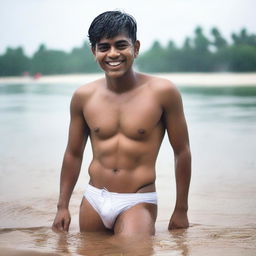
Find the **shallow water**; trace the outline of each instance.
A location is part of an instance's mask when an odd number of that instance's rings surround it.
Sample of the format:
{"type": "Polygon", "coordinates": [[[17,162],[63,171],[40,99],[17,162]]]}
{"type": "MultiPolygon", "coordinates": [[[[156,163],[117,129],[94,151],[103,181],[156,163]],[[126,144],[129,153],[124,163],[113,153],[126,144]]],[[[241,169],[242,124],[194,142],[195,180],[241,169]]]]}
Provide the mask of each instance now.
{"type": "Polygon", "coordinates": [[[127,255],[145,255],[143,256],[156,255],[195,256],[206,255],[230,255],[234,256],[239,255],[255,255],[255,249],[256,237],[255,230],[256,226],[230,227],[210,226],[197,224],[192,226],[186,230],[178,230],[170,232],[165,230],[159,230],[154,237],[146,238],[117,238],[113,239],[109,234],[80,233],[72,231],[64,234],[57,234],[53,232],[48,227],[9,229],[2,229],[0,233],[1,237],[0,247],[14,248],[17,255],[25,250],[29,250],[35,253],[42,252],[46,253],[53,252],[58,255],[127,255]]]}
{"type": "Polygon", "coordinates": [[[1,137],[0,150],[0,247],[9,249],[0,249],[0,255],[20,255],[23,249],[26,256],[31,249],[34,255],[39,252],[49,252],[61,255],[201,255],[256,255],[256,161],[255,157],[256,147],[256,87],[233,87],[225,88],[181,87],[186,117],[188,122],[193,160],[193,172],[190,193],[189,216],[191,225],[190,229],[168,232],[167,227],[175,202],[175,184],[172,151],[165,137],[157,163],[157,188],[159,200],[159,212],[156,227],[156,236],[149,239],[115,241],[107,234],[80,234],[78,227],[78,210],[84,188],[88,181],[86,170],[91,157],[90,145],[87,146],[81,173],[70,203],[70,209],[73,217],[69,233],[60,235],[52,232],[50,227],[55,215],[59,184],[59,175],[61,163],[66,144],[69,115],[69,103],[72,93],[79,85],[57,84],[36,84],[25,84],[0,85],[0,133],[1,137]]]}

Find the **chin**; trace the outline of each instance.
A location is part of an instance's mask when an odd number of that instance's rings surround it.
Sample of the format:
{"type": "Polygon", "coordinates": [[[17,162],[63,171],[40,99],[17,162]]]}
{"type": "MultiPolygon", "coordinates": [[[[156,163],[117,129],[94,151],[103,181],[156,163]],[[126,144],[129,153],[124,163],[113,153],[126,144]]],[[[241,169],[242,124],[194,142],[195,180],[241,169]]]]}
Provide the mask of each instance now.
{"type": "Polygon", "coordinates": [[[121,71],[105,71],[105,73],[108,77],[113,78],[119,78],[125,75],[126,73],[126,72],[119,70],[121,71]]]}

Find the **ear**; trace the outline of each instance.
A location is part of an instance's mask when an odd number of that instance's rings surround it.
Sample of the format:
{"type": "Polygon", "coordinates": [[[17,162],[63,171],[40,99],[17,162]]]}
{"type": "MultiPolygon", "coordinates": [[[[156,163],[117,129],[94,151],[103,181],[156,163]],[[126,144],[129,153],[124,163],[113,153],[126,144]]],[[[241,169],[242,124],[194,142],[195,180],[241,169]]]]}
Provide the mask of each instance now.
{"type": "Polygon", "coordinates": [[[91,50],[94,56],[95,56],[96,52],[94,51],[96,51],[95,47],[91,47],[91,50]]]}
{"type": "Polygon", "coordinates": [[[140,47],[140,42],[141,41],[137,40],[136,41],[134,44],[134,52],[135,58],[138,56],[140,47]]]}

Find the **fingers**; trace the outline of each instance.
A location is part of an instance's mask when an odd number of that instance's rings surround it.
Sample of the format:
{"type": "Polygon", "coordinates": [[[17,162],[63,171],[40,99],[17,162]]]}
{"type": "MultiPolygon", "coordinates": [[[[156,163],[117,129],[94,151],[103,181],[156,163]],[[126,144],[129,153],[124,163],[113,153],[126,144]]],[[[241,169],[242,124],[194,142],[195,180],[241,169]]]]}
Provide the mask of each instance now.
{"type": "Polygon", "coordinates": [[[71,220],[71,218],[68,210],[59,210],[57,213],[52,226],[52,230],[55,232],[61,232],[66,231],[66,233],[69,229],[69,227],[71,220]]]}
{"type": "Polygon", "coordinates": [[[172,222],[170,222],[168,228],[170,230],[177,229],[177,226],[172,222]]]}
{"type": "Polygon", "coordinates": [[[53,231],[56,232],[62,232],[63,230],[63,226],[59,223],[53,223],[52,228],[53,231]]]}
{"type": "Polygon", "coordinates": [[[64,219],[61,221],[55,221],[52,226],[52,230],[55,232],[60,232],[67,231],[69,230],[70,220],[71,219],[64,219]]]}
{"type": "Polygon", "coordinates": [[[189,227],[189,223],[187,222],[182,222],[178,223],[174,222],[170,222],[168,228],[169,230],[180,229],[184,229],[189,227]]]}
{"type": "Polygon", "coordinates": [[[71,219],[66,219],[68,220],[64,220],[63,227],[64,231],[68,231],[69,230],[70,220],[71,219]]]}

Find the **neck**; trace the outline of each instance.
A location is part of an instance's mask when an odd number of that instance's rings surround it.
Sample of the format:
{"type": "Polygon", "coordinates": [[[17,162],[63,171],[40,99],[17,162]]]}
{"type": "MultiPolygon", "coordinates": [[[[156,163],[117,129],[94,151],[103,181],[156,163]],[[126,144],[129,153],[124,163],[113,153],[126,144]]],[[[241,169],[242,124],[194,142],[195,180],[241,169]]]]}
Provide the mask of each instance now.
{"type": "Polygon", "coordinates": [[[119,93],[123,93],[130,90],[134,89],[137,86],[138,74],[131,69],[131,70],[122,76],[120,77],[114,78],[110,77],[105,74],[106,80],[106,85],[108,89],[114,92],[119,93]]]}

